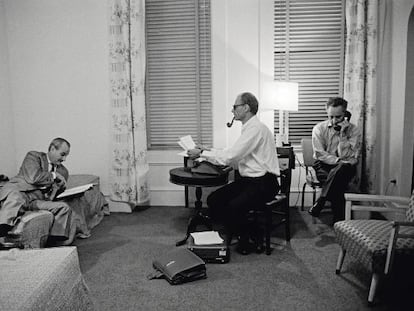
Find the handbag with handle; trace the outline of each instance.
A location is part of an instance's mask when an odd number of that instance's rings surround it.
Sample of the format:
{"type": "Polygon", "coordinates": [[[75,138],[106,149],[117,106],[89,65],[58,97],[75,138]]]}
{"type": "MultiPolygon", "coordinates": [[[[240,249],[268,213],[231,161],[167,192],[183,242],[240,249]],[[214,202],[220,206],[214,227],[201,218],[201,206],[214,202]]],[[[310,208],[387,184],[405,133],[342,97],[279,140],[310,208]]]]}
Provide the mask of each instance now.
{"type": "Polygon", "coordinates": [[[207,278],[205,262],[195,254],[186,248],[177,248],[170,252],[153,261],[153,265],[154,271],[146,277],[149,279],[154,279],[165,278],[170,284],[175,285],[205,278],[207,278]]]}

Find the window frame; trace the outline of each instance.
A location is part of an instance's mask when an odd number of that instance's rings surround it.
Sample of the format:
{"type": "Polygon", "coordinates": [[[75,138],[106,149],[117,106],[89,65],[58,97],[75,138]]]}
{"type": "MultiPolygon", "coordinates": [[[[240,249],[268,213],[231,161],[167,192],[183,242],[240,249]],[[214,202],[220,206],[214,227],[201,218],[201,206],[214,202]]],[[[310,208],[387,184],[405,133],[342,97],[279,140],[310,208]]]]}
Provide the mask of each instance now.
{"type": "Polygon", "coordinates": [[[213,140],[212,91],[211,36],[211,7],[210,0],[146,0],[146,41],[147,57],[145,90],[146,101],[147,149],[152,150],[166,150],[179,148],[177,142],[180,136],[191,135],[196,143],[211,145],[213,140]],[[195,23],[190,24],[193,18],[195,23]]]}
{"type": "MultiPolygon", "coordinates": [[[[311,136],[313,126],[317,123],[326,119],[326,113],[325,104],[328,98],[334,96],[342,96],[343,90],[344,55],[345,41],[345,12],[344,1],[336,0],[320,0],[316,1],[304,0],[274,0],[274,80],[287,80],[299,82],[299,112],[284,112],[284,120],[287,124],[289,141],[295,145],[300,145],[300,137],[307,137],[311,136]],[[336,70],[336,87],[326,81],[332,74],[336,70]],[[326,61],[326,70],[318,72],[315,64],[321,64],[326,61]],[[320,79],[323,83],[314,85],[313,79],[320,79]],[[338,18],[340,23],[334,26],[328,24],[338,22],[338,18]],[[333,66],[335,58],[337,63],[337,69],[333,66]],[[284,21],[277,18],[284,15],[284,21]],[[314,47],[310,49],[313,39],[314,47]],[[314,34],[311,33],[312,27],[314,28],[314,34]],[[333,43],[333,39],[340,40],[333,43]],[[336,11],[340,6],[340,12],[336,11]],[[338,53],[337,58],[333,56],[338,53]],[[321,77],[326,74],[326,78],[321,77]]],[[[283,132],[279,111],[275,111],[275,133],[283,132]]]]}

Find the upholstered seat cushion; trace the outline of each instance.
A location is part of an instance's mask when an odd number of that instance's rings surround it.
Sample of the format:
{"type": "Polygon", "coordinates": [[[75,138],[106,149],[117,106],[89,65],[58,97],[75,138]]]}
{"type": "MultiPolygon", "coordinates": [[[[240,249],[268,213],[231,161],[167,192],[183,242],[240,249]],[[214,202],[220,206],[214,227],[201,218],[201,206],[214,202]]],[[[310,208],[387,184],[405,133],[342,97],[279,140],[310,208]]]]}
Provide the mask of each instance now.
{"type": "MultiPolygon", "coordinates": [[[[386,254],[393,222],[382,220],[366,220],[348,220],[335,223],[334,228],[338,244],[348,253],[350,253],[369,270],[373,272],[381,272],[384,270],[386,254]]],[[[396,246],[396,255],[403,253],[407,254],[414,255],[414,239],[410,238],[398,238],[396,246]]],[[[408,234],[414,234],[414,228],[410,227],[402,227],[399,233],[408,234]]]]}

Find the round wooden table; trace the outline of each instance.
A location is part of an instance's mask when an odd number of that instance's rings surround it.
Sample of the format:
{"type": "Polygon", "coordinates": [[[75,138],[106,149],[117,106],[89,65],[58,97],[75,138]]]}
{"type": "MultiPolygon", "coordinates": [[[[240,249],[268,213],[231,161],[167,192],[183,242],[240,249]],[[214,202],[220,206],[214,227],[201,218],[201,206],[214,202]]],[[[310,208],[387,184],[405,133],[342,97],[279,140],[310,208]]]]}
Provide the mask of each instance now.
{"type": "Polygon", "coordinates": [[[195,187],[196,201],[195,200],[196,215],[190,218],[188,223],[186,236],[184,239],[177,242],[176,245],[177,246],[183,245],[189,237],[191,229],[195,222],[202,222],[206,220],[200,213],[202,207],[202,203],[201,199],[202,195],[202,187],[215,187],[224,185],[228,183],[228,172],[218,175],[212,175],[196,173],[191,172],[191,167],[179,167],[170,170],[170,182],[179,185],[190,187],[195,187]]]}

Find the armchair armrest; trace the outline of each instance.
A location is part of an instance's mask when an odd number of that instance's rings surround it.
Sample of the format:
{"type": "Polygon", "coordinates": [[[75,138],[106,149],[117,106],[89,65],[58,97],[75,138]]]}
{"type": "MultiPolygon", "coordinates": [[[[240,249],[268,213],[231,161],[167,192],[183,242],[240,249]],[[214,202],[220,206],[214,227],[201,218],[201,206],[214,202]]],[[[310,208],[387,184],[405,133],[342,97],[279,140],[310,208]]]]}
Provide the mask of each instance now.
{"type": "Polygon", "coordinates": [[[394,221],[393,224],[393,226],[405,226],[414,227],[414,222],[400,221],[394,221]]]}
{"type": "Polygon", "coordinates": [[[345,200],[348,201],[352,201],[373,202],[383,202],[387,201],[407,205],[409,204],[410,198],[408,197],[393,196],[381,195],[365,194],[349,193],[345,193],[345,200]]]}
{"type": "Polygon", "coordinates": [[[352,216],[352,211],[388,212],[401,213],[405,213],[409,203],[410,198],[404,197],[391,196],[379,195],[366,194],[346,193],[345,196],[346,203],[345,212],[345,219],[350,220],[352,216]],[[366,203],[364,202],[374,203],[371,205],[364,205],[354,204],[354,202],[359,202],[366,203]],[[382,205],[378,205],[381,203],[382,205]]]}

